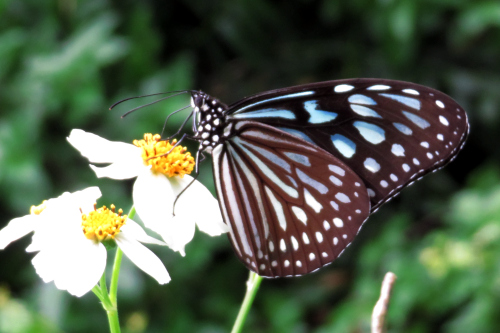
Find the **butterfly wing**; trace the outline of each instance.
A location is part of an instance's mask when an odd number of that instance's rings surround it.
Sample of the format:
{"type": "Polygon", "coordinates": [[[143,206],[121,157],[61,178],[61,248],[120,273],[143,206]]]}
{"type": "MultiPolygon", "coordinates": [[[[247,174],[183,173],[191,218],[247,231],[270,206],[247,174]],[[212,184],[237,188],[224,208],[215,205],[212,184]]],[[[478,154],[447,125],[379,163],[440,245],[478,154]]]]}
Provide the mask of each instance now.
{"type": "Polygon", "coordinates": [[[230,226],[230,238],[235,251],[242,262],[251,270],[268,277],[296,276],[311,272],[333,261],[351,242],[370,213],[370,202],[365,185],[358,175],[336,157],[315,145],[267,125],[252,121],[239,121],[234,127],[235,133],[213,150],[214,176],[224,221],[230,226]]]}
{"type": "Polygon", "coordinates": [[[226,122],[248,120],[267,124],[294,135],[322,148],[343,162],[361,178],[369,193],[372,212],[395,195],[404,187],[425,174],[441,167],[454,158],[464,143],[469,127],[464,110],[448,96],[431,88],[400,81],[373,79],[351,79],[310,84],[270,91],[247,98],[230,106],[226,113],[226,122]]]}

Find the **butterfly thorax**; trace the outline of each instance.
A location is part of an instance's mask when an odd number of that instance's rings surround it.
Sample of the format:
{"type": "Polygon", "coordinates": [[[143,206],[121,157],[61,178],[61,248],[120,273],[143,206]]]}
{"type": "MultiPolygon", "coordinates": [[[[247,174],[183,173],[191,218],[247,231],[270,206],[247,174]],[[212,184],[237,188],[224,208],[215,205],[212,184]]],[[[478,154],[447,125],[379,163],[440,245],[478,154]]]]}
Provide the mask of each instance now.
{"type": "Polygon", "coordinates": [[[211,153],[212,149],[225,141],[224,131],[225,117],[224,113],[227,109],[226,105],[218,100],[201,91],[198,91],[192,94],[191,104],[194,108],[194,117],[193,124],[194,138],[200,142],[199,150],[211,153]]]}

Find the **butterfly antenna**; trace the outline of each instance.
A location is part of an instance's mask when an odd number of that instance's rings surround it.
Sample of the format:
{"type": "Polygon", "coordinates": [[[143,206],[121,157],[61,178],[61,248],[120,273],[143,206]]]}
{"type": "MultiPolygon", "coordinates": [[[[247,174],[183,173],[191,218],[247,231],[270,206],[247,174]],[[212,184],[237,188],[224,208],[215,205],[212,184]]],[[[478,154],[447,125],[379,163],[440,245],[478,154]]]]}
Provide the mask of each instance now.
{"type": "Polygon", "coordinates": [[[177,95],[185,93],[190,93],[195,92],[192,90],[181,90],[177,91],[174,91],[158,93],[145,95],[132,97],[126,98],[119,101],[110,106],[109,110],[111,110],[118,105],[124,102],[129,100],[141,98],[154,96],[167,94],[178,93],[178,94],[170,96],[171,97],[177,96],[177,95]]]}
{"type": "Polygon", "coordinates": [[[178,93],[173,95],[162,98],[152,102],[135,108],[127,112],[120,117],[123,118],[135,111],[144,107],[146,107],[160,102],[167,99],[180,95],[185,93],[187,92],[181,92],[183,93],[178,93]]]}
{"type": "MultiPolygon", "coordinates": [[[[163,136],[167,123],[170,117],[175,114],[192,106],[190,105],[188,105],[184,107],[173,112],[168,115],[165,121],[162,129],[161,136],[163,136]]],[[[166,138],[166,140],[169,140],[179,134],[187,122],[191,117],[193,113],[192,111],[187,118],[184,121],[177,132],[174,134],[166,138]]]]}

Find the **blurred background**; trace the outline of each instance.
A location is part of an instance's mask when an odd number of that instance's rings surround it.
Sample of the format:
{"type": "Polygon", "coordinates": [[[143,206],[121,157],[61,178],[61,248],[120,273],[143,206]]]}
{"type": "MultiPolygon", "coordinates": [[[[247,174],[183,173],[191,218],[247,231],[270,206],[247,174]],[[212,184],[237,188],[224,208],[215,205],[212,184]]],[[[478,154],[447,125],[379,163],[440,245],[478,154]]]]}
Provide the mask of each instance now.
{"type": "MultiPolygon", "coordinates": [[[[128,212],[133,181],[123,182],[96,178],[86,162],[65,140],[72,128],[80,128],[113,140],[130,142],[148,132],[159,133],[167,114],[189,103],[186,95],[143,109],[121,120],[120,114],[154,99],[133,100],[109,112],[108,107],[114,102],[127,97],[181,89],[200,89],[229,103],[262,91],[310,82],[357,77],[369,77],[405,80],[429,86],[449,94],[468,111],[472,131],[464,150],[453,163],[410,187],[372,216],[355,241],[336,262],[318,272],[300,278],[264,280],[246,324],[246,332],[369,332],[370,313],[377,299],[384,274],[392,270],[397,276],[387,321],[389,332],[498,332],[500,328],[500,116],[500,5],[499,1],[465,0],[358,0],[344,1],[322,0],[280,1],[249,0],[205,1],[201,0],[147,1],[61,0],[57,1],[2,0],[0,6],[0,228],[13,218],[27,214],[31,205],[61,194],[98,184],[104,193],[98,205],[114,203],[128,212]]],[[[120,278],[119,313],[124,332],[229,332],[243,298],[248,272],[233,253],[226,236],[211,238],[198,231],[184,258],[168,249],[151,248],[162,258],[173,280],[163,287],[124,260],[120,278]]],[[[78,299],[40,280],[30,262],[33,255],[24,252],[31,239],[29,235],[0,252],[0,332],[108,332],[107,318],[92,292],[78,299]]],[[[200,178],[213,192],[211,162],[204,162],[200,178]]],[[[185,117],[179,114],[168,129],[171,134],[185,117]]],[[[198,147],[188,144],[192,152],[198,147]]]]}

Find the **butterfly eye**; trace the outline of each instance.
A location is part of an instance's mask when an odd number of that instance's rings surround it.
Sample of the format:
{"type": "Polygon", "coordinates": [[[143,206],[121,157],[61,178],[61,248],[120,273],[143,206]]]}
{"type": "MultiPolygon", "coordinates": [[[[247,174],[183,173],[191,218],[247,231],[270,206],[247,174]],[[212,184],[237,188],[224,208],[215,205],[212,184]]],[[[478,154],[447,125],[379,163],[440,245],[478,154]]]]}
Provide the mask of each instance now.
{"type": "Polygon", "coordinates": [[[200,107],[200,108],[205,104],[206,96],[201,94],[194,94],[192,98],[192,103],[194,107],[200,107]]]}

